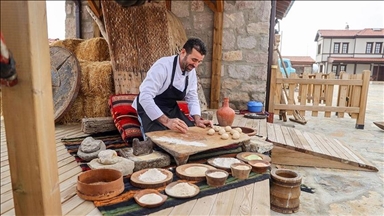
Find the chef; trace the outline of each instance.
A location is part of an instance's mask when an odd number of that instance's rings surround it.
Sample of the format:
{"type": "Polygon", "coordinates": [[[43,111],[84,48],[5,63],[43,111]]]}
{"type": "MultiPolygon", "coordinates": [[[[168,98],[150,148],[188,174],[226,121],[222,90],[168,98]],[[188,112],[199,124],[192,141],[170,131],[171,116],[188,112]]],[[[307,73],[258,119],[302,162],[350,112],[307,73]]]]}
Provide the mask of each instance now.
{"type": "Polygon", "coordinates": [[[154,131],[168,130],[172,130],[184,133],[188,132],[188,127],[195,126],[204,128],[209,125],[212,126],[212,121],[202,119],[200,106],[197,91],[197,81],[196,68],[203,60],[206,53],[206,48],[204,43],[198,38],[189,38],[178,55],[163,57],[158,60],[153,64],[139,88],[139,94],[135,99],[132,105],[136,110],[138,114],[139,120],[142,126],[143,133],[154,131]],[[184,100],[188,103],[189,112],[194,121],[192,121],[179,109],[177,101],[184,100]]]}

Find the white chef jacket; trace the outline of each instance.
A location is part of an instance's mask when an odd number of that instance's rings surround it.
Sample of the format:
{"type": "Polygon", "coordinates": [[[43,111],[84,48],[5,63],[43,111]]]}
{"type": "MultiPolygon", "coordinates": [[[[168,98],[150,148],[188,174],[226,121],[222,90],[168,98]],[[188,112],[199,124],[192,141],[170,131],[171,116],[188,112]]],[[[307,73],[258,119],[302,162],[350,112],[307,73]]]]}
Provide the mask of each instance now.
{"type": "MultiPolygon", "coordinates": [[[[173,63],[176,55],[170,56],[161,58],[155,62],[149,70],[145,78],[139,88],[140,94],[139,101],[143,108],[145,112],[152,121],[158,118],[164,114],[156,104],[155,105],[154,99],[156,96],[162,94],[169,86],[171,82],[173,63]]],[[[185,87],[186,75],[188,75],[188,86],[186,90],[186,95],[184,99],[188,104],[189,112],[191,116],[197,115],[201,115],[201,111],[197,91],[197,79],[196,70],[194,69],[182,75],[182,72],[179,61],[180,59],[180,55],[177,60],[173,85],[176,88],[180,91],[183,91],[185,87]]],[[[137,96],[132,105],[137,111],[137,96]]]]}

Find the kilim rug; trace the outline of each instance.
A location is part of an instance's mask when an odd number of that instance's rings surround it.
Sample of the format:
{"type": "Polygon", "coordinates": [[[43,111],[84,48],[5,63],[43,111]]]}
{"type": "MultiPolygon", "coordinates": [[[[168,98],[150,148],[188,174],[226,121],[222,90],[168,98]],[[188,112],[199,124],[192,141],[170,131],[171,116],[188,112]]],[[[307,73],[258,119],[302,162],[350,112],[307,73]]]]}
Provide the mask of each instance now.
{"type": "MultiPolygon", "coordinates": [[[[205,181],[198,182],[192,181],[188,181],[195,184],[200,188],[199,194],[194,197],[185,199],[178,199],[168,196],[168,198],[164,204],[158,207],[154,208],[143,208],[137,204],[133,198],[134,194],[141,188],[137,188],[131,185],[128,177],[124,178],[124,182],[125,188],[124,192],[118,196],[107,200],[99,201],[94,201],[95,205],[103,215],[109,216],[126,215],[146,215],[155,212],[187,202],[194,199],[198,199],[207,196],[226,191],[232,189],[240,187],[270,178],[270,174],[268,170],[265,174],[257,174],[251,171],[249,178],[244,180],[240,180],[231,176],[227,180],[224,186],[216,188],[208,186],[205,181]]],[[[164,194],[165,187],[162,187],[155,189],[164,194]]],[[[174,177],[173,181],[180,180],[174,172],[174,177]]]]}

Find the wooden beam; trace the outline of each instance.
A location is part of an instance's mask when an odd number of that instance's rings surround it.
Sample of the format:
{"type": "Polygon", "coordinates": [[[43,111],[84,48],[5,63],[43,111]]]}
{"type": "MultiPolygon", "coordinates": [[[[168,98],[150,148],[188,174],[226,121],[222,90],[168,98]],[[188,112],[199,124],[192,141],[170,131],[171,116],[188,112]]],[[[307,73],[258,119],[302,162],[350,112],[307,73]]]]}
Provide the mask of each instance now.
{"type": "Polygon", "coordinates": [[[166,7],[170,12],[171,10],[171,0],[165,0],[166,6],[166,7]]]}
{"type": "Polygon", "coordinates": [[[213,4],[211,0],[204,0],[204,3],[214,12],[218,12],[217,8],[216,8],[215,4],[213,4]]]}
{"type": "Polygon", "coordinates": [[[217,109],[219,106],[219,102],[221,86],[221,65],[222,47],[223,25],[223,12],[215,12],[214,15],[214,20],[213,43],[212,64],[211,81],[210,108],[213,109],[217,109]]]}
{"type": "Polygon", "coordinates": [[[217,12],[223,12],[224,10],[224,1],[222,0],[218,0],[214,1],[216,2],[216,8],[217,12]]]}
{"type": "Polygon", "coordinates": [[[55,128],[53,114],[53,105],[50,66],[50,59],[47,30],[46,6],[45,1],[2,1],[1,6],[1,29],[8,47],[13,54],[16,64],[19,82],[15,87],[2,88],[4,123],[6,132],[10,171],[13,190],[13,197],[16,215],[62,215],[61,208],[55,138],[55,128]]]}
{"type": "Polygon", "coordinates": [[[100,11],[100,10],[96,5],[94,1],[95,0],[88,0],[88,5],[89,7],[99,20],[101,16],[100,11]]]}

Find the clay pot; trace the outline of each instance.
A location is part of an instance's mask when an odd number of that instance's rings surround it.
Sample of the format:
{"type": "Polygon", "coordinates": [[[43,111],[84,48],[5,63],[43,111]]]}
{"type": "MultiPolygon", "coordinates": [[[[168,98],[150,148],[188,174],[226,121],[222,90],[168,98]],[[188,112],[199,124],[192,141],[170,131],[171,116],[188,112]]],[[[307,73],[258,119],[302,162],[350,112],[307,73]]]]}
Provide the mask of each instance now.
{"type": "Polygon", "coordinates": [[[270,192],[270,196],[271,208],[274,211],[287,214],[290,213],[294,213],[298,211],[300,202],[299,198],[301,192],[300,187],[302,179],[301,175],[295,171],[287,169],[275,169],[271,171],[272,181],[270,192]]]}
{"type": "Polygon", "coordinates": [[[220,126],[232,126],[235,116],[235,111],[231,108],[229,106],[229,98],[224,98],[223,102],[222,103],[222,107],[218,109],[216,113],[218,122],[220,126]]]}

